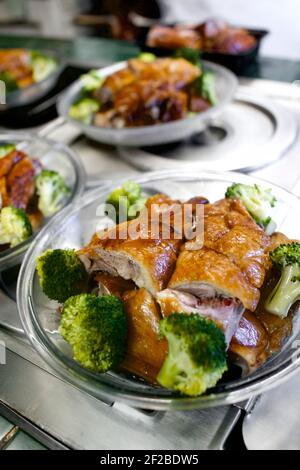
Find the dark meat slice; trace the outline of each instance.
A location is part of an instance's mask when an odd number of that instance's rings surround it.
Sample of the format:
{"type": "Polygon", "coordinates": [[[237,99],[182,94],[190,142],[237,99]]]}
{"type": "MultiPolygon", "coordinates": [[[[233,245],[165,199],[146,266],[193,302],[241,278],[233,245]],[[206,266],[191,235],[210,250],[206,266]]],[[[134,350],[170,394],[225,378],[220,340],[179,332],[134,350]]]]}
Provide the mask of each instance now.
{"type": "Polygon", "coordinates": [[[27,156],[26,155],[26,154],[20,151],[16,150],[13,150],[10,152],[4,157],[0,159],[0,178],[7,175],[10,171],[14,165],[27,156]]]}
{"type": "Polygon", "coordinates": [[[123,297],[124,306],[127,315],[128,329],[127,349],[126,356],[121,366],[122,368],[151,382],[155,383],[157,375],[163,363],[168,351],[167,341],[159,338],[159,322],[161,318],[158,307],[154,299],[144,288],[128,292],[123,297]]]}
{"type": "Polygon", "coordinates": [[[269,336],[263,324],[253,313],[246,311],[240,320],[239,325],[232,338],[229,348],[229,352],[232,362],[242,367],[244,375],[255,370],[266,360],[267,354],[267,349],[269,342],[269,336]]]}
{"type": "Polygon", "coordinates": [[[19,208],[26,209],[28,204],[30,200],[34,194],[35,188],[35,183],[34,179],[35,175],[35,170],[31,160],[27,157],[24,157],[23,159],[14,165],[12,169],[9,173],[7,177],[7,186],[10,199],[11,203],[14,207],[19,208]]]}
{"type": "Polygon", "coordinates": [[[147,46],[168,49],[174,50],[175,49],[182,48],[201,49],[201,39],[197,32],[187,27],[177,27],[175,28],[166,26],[158,25],[154,25],[150,30],[147,37],[147,46]]]}

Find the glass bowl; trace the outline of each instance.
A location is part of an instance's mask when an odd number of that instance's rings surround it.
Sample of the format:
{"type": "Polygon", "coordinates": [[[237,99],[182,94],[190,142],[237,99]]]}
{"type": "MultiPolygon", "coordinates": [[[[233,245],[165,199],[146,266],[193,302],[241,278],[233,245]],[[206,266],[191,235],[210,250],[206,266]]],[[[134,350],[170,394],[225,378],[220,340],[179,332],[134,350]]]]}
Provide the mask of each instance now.
{"type": "MultiPolygon", "coordinates": [[[[98,374],[89,371],[73,360],[70,348],[58,333],[59,316],[56,310],[57,304],[46,297],[40,289],[36,269],[36,257],[48,248],[79,248],[89,241],[99,222],[97,211],[112,188],[101,189],[90,191],[79,201],[67,208],[41,231],[25,257],[20,272],[17,291],[17,300],[20,317],[25,331],[33,345],[46,362],[55,369],[60,376],[81,389],[108,402],[121,401],[136,407],[159,410],[198,409],[239,402],[276,386],[292,375],[299,367],[300,359],[295,346],[299,331],[296,325],[292,334],[280,352],[272,357],[259,370],[245,377],[221,383],[202,396],[194,398],[182,396],[157,386],[153,386],[131,376],[115,373],[98,374]]],[[[147,193],[164,192],[174,198],[186,199],[196,195],[202,195],[213,201],[224,197],[225,190],[234,181],[248,184],[259,183],[265,188],[271,188],[278,201],[275,217],[279,229],[292,238],[296,238],[299,233],[300,202],[298,198],[281,188],[264,181],[237,173],[226,173],[173,171],[149,173],[135,179],[147,193]]]]}
{"type": "MultiPolygon", "coordinates": [[[[68,205],[77,199],[83,192],[85,184],[85,172],[79,159],[73,151],[63,144],[45,138],[41,138],[33,135],[20,133],[2,133],[0,136],[0,145],[7,143],[12,143],[16,144],[17,148],[27,153],[29,157],[40,161],[42,165],[48,169],[57,171],[65,180],[71,191],[71,195],[67,203],[68,205]]],[[[29,239],[14,247],[0,252],[0,271],[16,265],[20,263],[26,251],[39,231],[37,231],[29,239]]],[[[50,219],[44,217],[42,226],[46,224],[50,219]]]]}
{"type": "MultiPolygon", "coordinates": [[[[71,106],[79,97],[83,85],[80,79],[70,86],[68,90],[64,93],[58,103],[58,110],[60,115],[77,126],[88,136],[94,140],[111,145],[119,145],[133,147],[148,146],[179,141],[205,129],[210,121],[221,113],[225,106],[233,100],[237,88],[238,82],[234,74],[225,68],[210,62],[203,61],[203,65],[205,70],[213,72],[215,76],[216,89],[216,93],[218,101],[216,105],[203,112],[197,113],[194,117],[190,117],[171,122],[153,125],[119,129],[113,128],[100,127],[83,123],[69,116],[69,110],[71,106]]],[[[127,62],[122,62],[98,70],[99,75],[106,77],[117,71],[121,70],[126,67],[127,62]]]]}

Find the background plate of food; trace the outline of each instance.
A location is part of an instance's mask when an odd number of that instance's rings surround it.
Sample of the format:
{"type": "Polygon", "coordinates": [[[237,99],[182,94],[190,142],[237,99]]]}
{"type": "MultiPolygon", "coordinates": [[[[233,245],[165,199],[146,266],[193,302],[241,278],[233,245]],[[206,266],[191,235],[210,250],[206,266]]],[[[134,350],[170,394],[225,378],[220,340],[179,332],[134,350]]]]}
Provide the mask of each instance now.
{"type": "Polygon", "coordinates": [[[238,402],[276,386],[298,370],[300,361],[297,349],[300,285],[300,244],[292,241],[298,238],[299,199],[285,190],[270,183],[237,173],[189,172],[174,172],[146,174],[117,188],[93,190],[50,222],[38,235],[35,243],[28,252],[21,268],[17,292],[18,309],[24,329],[32,343],[47,363],[65,379],[95,396],[108,402],[121,401],[137,407],[152,409],[194,409],[238,402]],[[175,206],[177,215],[188,207],[192,209],[192,226],[204,219],[204,244],[182,235],[175,223],[175,206]],[[152,222],[155,215],[169,215],[168,225],[156,218],[156,236],[151,236],[145,221],[152,222]],[[111,219],[110,208],[117,208],[117,225],[111,219]],[[138,236],[130,230],[138,225],[138,236]],[[203,219],[197,218],[197,210],[202,211],[203,219]],[[166,226],[170,229],[167,236],[162,231],[166,226]],[[121,214],[126,218],[125,222],[119,224],[121,214]]]}
{"type": "Polygon", "coordinates": [[[216,117],[233,98],[237,87],[237,79],[230,71],[216,64],[198,61],[197,52],[192,51],[192,56],[167,58],[157,59],[153,54],[144,54],[139,58],[116,64],[87,74],[73,84],[59,101],[58,108],[60,115],[78,125],[86,135],[100,142],[115,145],[133,146],[152,145],[175,141],[189,136],[204,129],[212,118],[216,117]]]}
{"type": "Polygon", "coordinates": [[[64,66],[56,52],[50,51],[41,51],[18,48],[19,49],[0,49],[0,79],[5,83],[6,97],[6,103],[0,105],[0,111],[3,111],[23,106],[29,104],[45,95],[55,84],[64,66]]]}
{"type": "Polygon", "coordinates": [[[83,192],[85,181],[85,172],[80,162],[72,150],[60,143],[47,139],[20,133],[5,133],[0,135],[0,270],[3,270],[20,262],[26,250],[41,227],[53,216],[68,204],[76,199],[83,192]]]}

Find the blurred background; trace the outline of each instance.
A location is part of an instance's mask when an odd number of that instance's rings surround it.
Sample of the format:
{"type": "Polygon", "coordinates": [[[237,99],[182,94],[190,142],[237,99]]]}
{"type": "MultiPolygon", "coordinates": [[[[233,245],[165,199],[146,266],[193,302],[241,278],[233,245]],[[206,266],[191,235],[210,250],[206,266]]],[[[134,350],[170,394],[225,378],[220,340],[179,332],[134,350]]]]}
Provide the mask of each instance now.
{"type": "Polygon", "coordinates": [[[135,37],[135,30],[137,26],[147,23],[151,19],[159,19],[164,22],[191,21],[199,23],[205,19],[212,17],[222,18],[236,25],[259,28],[269,30],[271,34],[266,37],[261,50],[262,55],[291,59],[300,59],[300,34],[299,30],[300,0],[254,0],[247,2],[240,0],[122,0],[0,0],[0,34],[4,33],[65,38],[71,38],[79,35],[86,36],[111,37],[130,40],[135,37]]]}

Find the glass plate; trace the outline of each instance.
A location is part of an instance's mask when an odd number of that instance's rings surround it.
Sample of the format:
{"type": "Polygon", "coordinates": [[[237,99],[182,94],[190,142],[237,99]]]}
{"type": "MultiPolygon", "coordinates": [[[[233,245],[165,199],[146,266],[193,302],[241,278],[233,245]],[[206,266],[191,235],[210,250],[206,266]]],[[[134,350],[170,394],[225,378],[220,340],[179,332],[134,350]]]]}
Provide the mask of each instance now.
{"type": "MultiPolygon", "coordinates": [[[[35,261],[38,255],[49,248],[81,247],[89,241],[99,221],[96,210],[105,200],[112,188],[101,189],[88,193],[71,207],[67,208],[41,231],[25,257],[20,273],[17,291],[17,299],[20,316],[25,331],[34,346],[47,363],[53,367],[63,378],[80,388],[105,401],[121,401],[136,407],[163,410],[204,408],[238,402],[278,385],[298,369],[300,360],[295,347],[299,330],[296,325],[292,335],[279,353],[271,358],[266,364],[257,371],[246,377],[219,384],[201,397],[192,398],[179,395],[157,386],[151,386],[143,381],[130,376],[116,373],[98,374],[89,371],[73,360],[70,348],[58,333],[59,316],[55,310],[57,304],[46,297],[40,289],[35,267],[35,261]]],[[[298,198],[281,188],[261,180],[237,173],[188,172],[182,171],[148,173],[136,179],[149,194],[164,192],[172,197],[184,200],[196,195],[202,195],[213,201],[223,198],[226,188],[234,181],[248,184],[259,183],[265,188],[271,188],[278,201],[275,217],[279,229],[292,238],[297,238],[299,231],[300,202],[298,198]]]]}
{"type": "MultiPolygon", "coordinates": [[[[71,195],[67,204],[71,203],[82,194],[85,184],[85,172],[79,159],[73,151],[63,144],[48,139],[21,133],[2,133],[0,136],[0,145],[7,143],[15,143],[18,149],[27,153],[31,158],[36,159],[42,163],[42,165],[48,169],[57,171],[65,180],[71,191],[71,195]]],[[[0,271],[20,263],[25,252],[38,232],[35,232],[35,234],[27,240],[15,247],[0,252],[0,271]]],[[[50,219],[44,218],[43,225],[50,219]]]]}
{"type": "MultiPolygon", "coordinates": [[[[208,125],[209,121],[219,115],[225,105],[232,101],[237,88],[238,83],[237,79],[233,73],[223,67],[209,62],[203,61],[203,65],[205,70],[213,72],[215,76],[216,88],[216,92],[218,101],[216,105],[205,111],[197,114],[193,117],[162,124],[120,129],[100,127],[92,125],[85,124],[69,117],[69,110],[71,106],[79,97],[82,87],[82,83],[80,79],[75,82],[62,96],[58,104],[58,110],[60,115],[77,126],[87,135],[93,139],[102,143],[113,145],[118,145],[136,147],[168,143],[186,138],[197,132],[201,131],[208,125]]],[[[126,67],[127,62],[122,62],[98,70],[99,75],[106,77],[117,71],[126,67]]]]}

